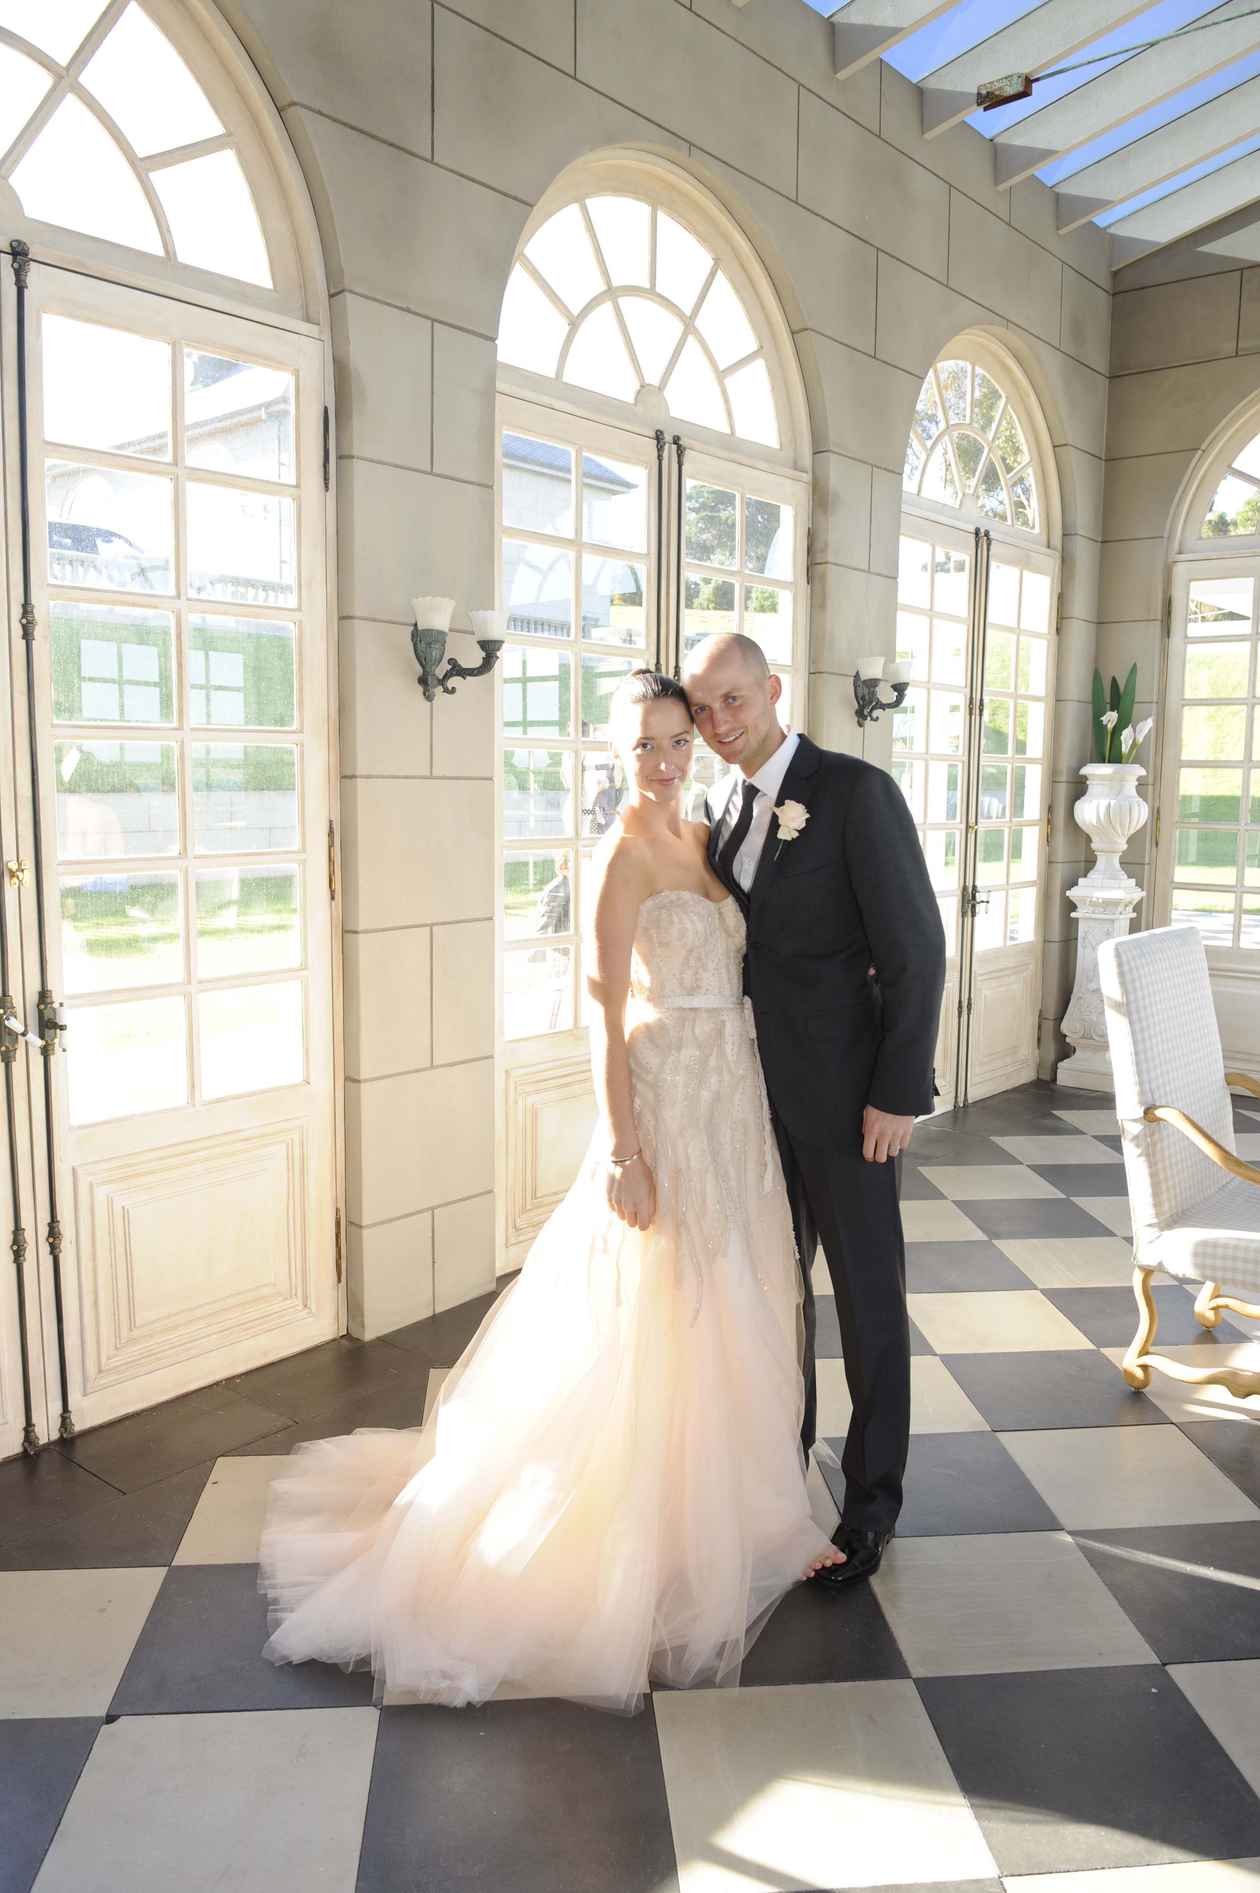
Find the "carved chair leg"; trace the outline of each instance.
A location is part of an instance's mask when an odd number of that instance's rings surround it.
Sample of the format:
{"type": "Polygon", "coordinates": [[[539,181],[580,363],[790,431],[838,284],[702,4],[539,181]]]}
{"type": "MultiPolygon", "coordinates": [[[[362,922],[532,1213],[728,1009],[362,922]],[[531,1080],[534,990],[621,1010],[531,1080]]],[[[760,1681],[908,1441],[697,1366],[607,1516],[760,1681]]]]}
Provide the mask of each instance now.
{"type": "Polygon", "coordinates": [[[1139,1322],[1137,1331],[1125,1354],[1122,1364],[1122,1372],[1127,1384],[1138,1390],[1144,1390],[1149,1386],[1151,1375],[1150,1367],[1144,1364],[1142,1358],[1147,1352],[1156,1335],[1158,1323],[1158,1312],[1151,1286],[1151,1270],[1135,1265],[1133,1277],[1133,1288],[1139,1311],[1139,1322]]]}
{"type": "Polygon", "coordinates": [[[1197,1319],[1204,1328],[1211,1329],[1216,1327],[1221,1319],[1221,1308],[1214,1305],[1219,1294],[1219,1286],[1212,1282],[1204,1282],[1194,1304],[1194,1312],[1197,1319]]]}

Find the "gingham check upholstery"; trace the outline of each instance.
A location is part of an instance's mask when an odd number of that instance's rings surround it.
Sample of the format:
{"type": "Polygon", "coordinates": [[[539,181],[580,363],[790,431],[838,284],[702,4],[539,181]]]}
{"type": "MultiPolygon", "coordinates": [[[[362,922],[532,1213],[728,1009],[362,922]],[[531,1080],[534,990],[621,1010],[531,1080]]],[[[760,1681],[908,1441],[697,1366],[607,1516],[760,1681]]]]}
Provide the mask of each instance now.
{"type": "Polygon", "coordinates": [[[1102,943],[1098,959],[1134,1237],[1136,1262],[1185,1279],[1219,1281],[1222,1287],[1248,1292],[1260,1287],[1260,1188],[1229,1177],[1175,1127],[1142,1119],[1147,1105],[1172,1105],[1184,1112],[1233,1154],[1236,1149],[1232,1112],[1203,944],[1197,929],[1182,927],[1151,930],[1102,943]]]}

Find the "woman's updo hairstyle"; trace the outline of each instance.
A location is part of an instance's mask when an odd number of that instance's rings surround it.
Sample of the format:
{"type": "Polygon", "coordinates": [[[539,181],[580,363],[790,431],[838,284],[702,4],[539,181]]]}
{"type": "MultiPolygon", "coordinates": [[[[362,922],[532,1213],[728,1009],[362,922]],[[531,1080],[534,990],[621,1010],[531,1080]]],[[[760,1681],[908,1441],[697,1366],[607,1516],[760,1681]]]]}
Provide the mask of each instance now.
{"type": "Polygon", "coordinates": [[[614,719],[622,710],[652,701],[675,701],[682,705],[691,721],[691,707],[681,683],[672,677],[644,666],[633,671],[622,681],[613,694],[610,706],[610,720],[614,719]]]}

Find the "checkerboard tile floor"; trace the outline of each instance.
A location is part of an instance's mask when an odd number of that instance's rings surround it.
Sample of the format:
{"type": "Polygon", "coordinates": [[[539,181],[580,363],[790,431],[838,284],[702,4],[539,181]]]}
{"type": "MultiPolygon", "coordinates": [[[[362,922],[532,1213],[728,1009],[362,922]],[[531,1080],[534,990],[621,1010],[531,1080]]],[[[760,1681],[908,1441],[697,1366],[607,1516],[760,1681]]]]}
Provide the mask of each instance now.
{"type": "MultiPolygon", "coordinates": [[[[370,1679],[310,1665],[276,1670],[258,1656],[266,1632],[254,1561],[266,1481],[293,1443],[369,1425],[413,1425],[488,1305],[478,1302],[366,1345],[341,1340],[0,1468],[0,1893],[158,1893],[312,1885],[331,1892],[756,1893],[883,1886],[1019,1893],[1232,1893],[1260,1879],[1260,1405],[1158,1382],[1149,1396],[1128,1391],[1115,1366],[1134,1324],[1123,1172],[1109,1100],[1036,1083],[918,1126],[903,1191],[914,1340],[914,1435],[902,1527],[874,1583],[847,1596],[791,1593],[752,1652],[740,1691],[659,1692],[634,1720],[519,1696],[463,1713],[372,1701],[370,1679]]],[[[1260,1363],[1260,1342],[1237,1324],[1199,1330],[1184,1289],[1159,1288],[1163,1341],[1194,1358],[1228,1348],[1260,1363]]],[[[849,1412],[833,1309],[820,1307],[820,1430],[838,1450],[849,1412]]],[[[825,1457],[810,1472],[819,1520],[835,1521],[840,1473],[825,1457]]],[[[1260,1107],[1238,1108],[1241,1147],[1260,1153],[1260,1107]]]]}

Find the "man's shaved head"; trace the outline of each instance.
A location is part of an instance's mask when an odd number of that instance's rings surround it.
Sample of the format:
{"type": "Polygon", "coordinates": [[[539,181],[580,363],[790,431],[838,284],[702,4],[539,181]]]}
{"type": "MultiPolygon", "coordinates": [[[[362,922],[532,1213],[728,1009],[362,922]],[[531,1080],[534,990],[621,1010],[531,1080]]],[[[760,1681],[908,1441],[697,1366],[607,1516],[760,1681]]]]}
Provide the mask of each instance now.
{"type": "Polygon", "coordinates": [[[762,648],[751,637],[738,633],[723,633],[707,637],[685,660],[683,681],[697,730],[707,744],[725,762],[735,764],[748,776],[755,772],[784,739],[776,710],[782,693],[782,679],[771,671],[762,648]]]}
{"type": "Polygon", "coordinates": [[[705,638],[684,661],[683,668],[684,683],[694,673],[706,672],[711,662],[737,656],[741,659],[751,675],[762,682],[770,677],[770,669],[762,648],[754,639],[742,633],[717,633],[705,638]]]}

